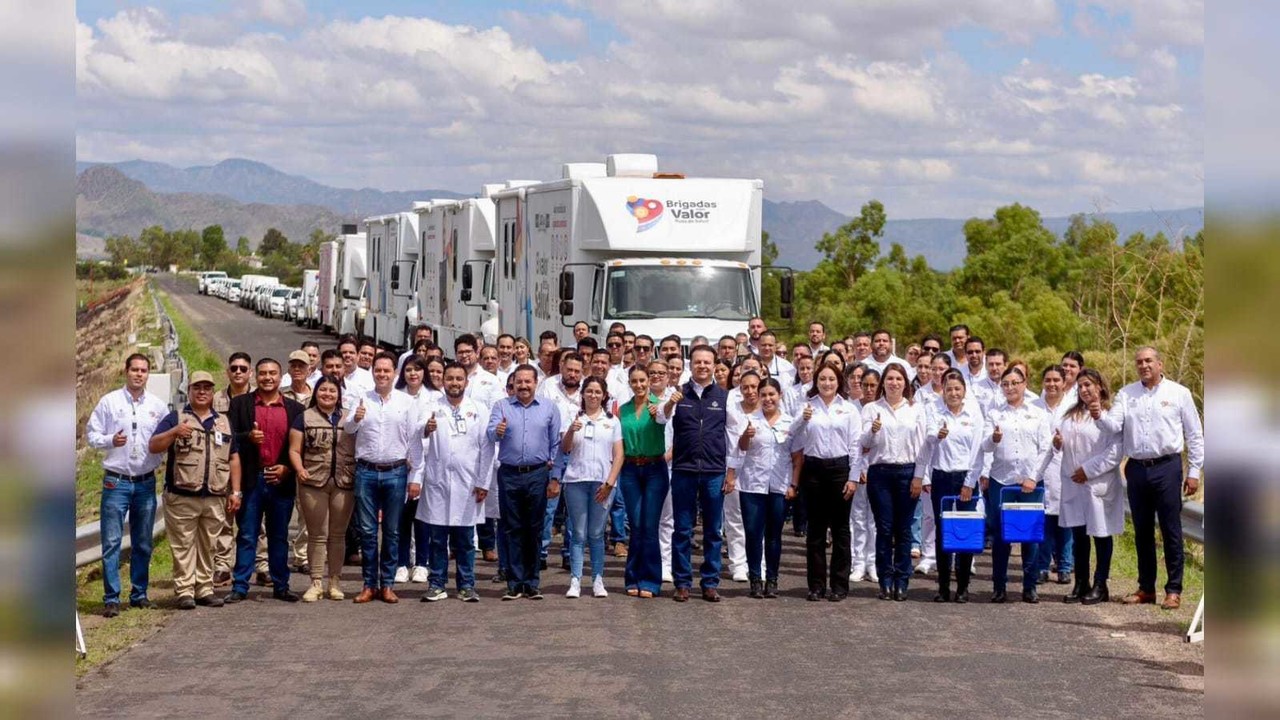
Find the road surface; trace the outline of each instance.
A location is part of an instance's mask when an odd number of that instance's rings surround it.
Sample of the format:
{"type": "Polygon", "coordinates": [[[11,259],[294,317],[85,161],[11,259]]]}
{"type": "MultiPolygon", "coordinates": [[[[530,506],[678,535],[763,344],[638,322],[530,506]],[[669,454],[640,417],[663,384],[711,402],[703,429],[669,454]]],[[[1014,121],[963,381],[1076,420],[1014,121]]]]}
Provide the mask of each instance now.
{"type": "MultiPolygon", "coordinates": [[[[492,563],[477,562],[481,603],[419,603],[425,585],[402,585],[400,604],[333,602],[287,604],[272,600],[268,590],[254,587],[246,604],[181,613],[157,635],[80,680],[76,694],[79,713],[93,717],[222,716],[292,717],[520,716],[586,714],[596,717],[1200,717],[1204,711],[1203,646],[1183,644],[1179,624],[1150,607],[1063,605],[1065,586],[1047,585],[1040,605],[989,605],[990,575],[983,555],[969,605],[933,604],[932,579],[916,578],[908,603],[878,602],[872,583],[856,583],[849,599],[839,604],[805,602],[803,542],[786,533],[779,600],[749,600],[745,584],[724,582],[722,604],[633,599],[621,592],[621,562],[611,557],[605,574],[610,598],[565,600],[568,574],[555,567],[544,574],[545,601],[500,602],[492,563]]],[[[282,354],[313,334],[188,291],[176,303],[205,329],[214,349],[282,354]]],[[[359,590],[359,568],[345,568],[348,596],[359,590]]],[[[293,588],[301,592],[307,579],[294,575],[293,588]]],[[[1132,589],[1113,581],[1116,597],[1132,589]]]]}

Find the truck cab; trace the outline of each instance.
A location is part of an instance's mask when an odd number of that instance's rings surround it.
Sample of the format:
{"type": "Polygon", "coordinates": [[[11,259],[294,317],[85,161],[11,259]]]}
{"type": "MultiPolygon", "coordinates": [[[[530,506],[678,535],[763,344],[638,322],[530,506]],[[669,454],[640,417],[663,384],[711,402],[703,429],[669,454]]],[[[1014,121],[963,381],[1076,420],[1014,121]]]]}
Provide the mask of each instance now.
{"type": "Polygon", "coordinates": [[[432,328],[437,343],[448,350],[459,335],[480,331],[492,314],[489,308],[490,278],[494,248],[494,220],[495,206],[490,194],[506,187],[500,184],[483,185],[479,197],[459,200],[434,201],[415,204],[415,211],[420,215],[421,255],[417,317],[432,328]]]}
{"type": "Polygon", "coordinates": [[[399,348],[403,346],[410,329],[410,307],[416,315],[416,297],[418,285],[415,274],[420,248],[418,237],[419,216],[413,212],[401,212],[364,219],[368,242],[368,274],[367,311],[363,326],[365,335],[374,339],[383,347],[399,348]]]}

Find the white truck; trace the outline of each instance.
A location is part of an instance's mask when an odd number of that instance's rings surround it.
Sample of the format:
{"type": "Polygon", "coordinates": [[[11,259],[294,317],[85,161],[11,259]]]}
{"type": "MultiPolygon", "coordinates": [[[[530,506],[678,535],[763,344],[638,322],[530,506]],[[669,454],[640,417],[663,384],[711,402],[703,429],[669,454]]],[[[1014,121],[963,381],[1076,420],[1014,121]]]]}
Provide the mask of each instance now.
{"type": "Polygon", "coordinates": [[[292,315],[290,319],[294,320],[295,325],[313,327],[315,304],[317,296],[319,270],[313,269],[306,269],[303,274],[301,292],[298,298],[296,307],[291,309],[292,315]]]}
{"type": "Polygon", "coordinates": [[[274,276],[270,276],[254,274],[247,274],[242,276],[240,305],[244,307],[256,310],[261,288],[279,285],[279,279],[274,276]]]}
{"type": "Polygon", "coordinates": [[[366,298],[367,272],[366,258],[367,238],[365,234],[357,232],[355,225],[345,225],[343,234],[336,242],[336,254],[334,258],[334,280],[328,327],[337,335],[358,334],[363,325],[366,298]]]}
{"type": "Polygon", "coordinates": [[[418,283],[415,271],[421,245],[418,234],[419,216],[416,212],[399,212],[367,218],[363,222],[367,237],[368,283],[366,311],[363,321],[363,334],[384,347],[401,348],[407,343],[411,327],[416,321],[417,310],[416,295],[418,283]]]}
{"type": "MultiPolygon", "coordinates": [[[[494,259],[476,256],[465,261],[453,307],[468,306],[480,309],[482,331],[488,339],[504,331],[534,340],[545,330],[557,331],[562,343],[572,343],[572,323],[585,319],[598,337],[616,320],[632,331],[657,337],[678,334],[687,350],[691,338],[700,334],[712,339],[745,331],[749,318],[759,314],[762,197],[764,184],[758,179],[687,178],[658,172],[654,155],[610,155],[605,163],[565,164],[559,180],[525,185],[519,182],[491,195],[496,204],[494,259]]],[[[782,317],[789,317],[793,289],[790,274],[782,277],[782,317]]]]}
{"type": "Polygon", "coordinates": [[[223,271],[206,271],[198,273],[198,294],[209,294],[210,289],[210,281],[221,281],[227,279],[227,274],[223,271]]]}

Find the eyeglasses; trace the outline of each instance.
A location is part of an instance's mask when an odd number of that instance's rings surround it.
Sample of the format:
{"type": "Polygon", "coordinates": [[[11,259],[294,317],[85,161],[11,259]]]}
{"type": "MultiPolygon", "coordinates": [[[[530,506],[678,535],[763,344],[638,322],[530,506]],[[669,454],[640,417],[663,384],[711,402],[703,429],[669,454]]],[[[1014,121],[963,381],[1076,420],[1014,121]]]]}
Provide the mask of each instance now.
{"type": "Polygon", "coordinates": [[[636,344],[633,346],[635,350],[651,351],[653,347],[652,345],[644,344],[636,344]]]}
{"type": "Polygon", "coordinates": [[[621,348],[623,344],[619,343],[608,343],[607,342],[606,347],[611,348],[621,348]]]}
{"type": "Polygon", "coordinates": [[[250,371],[250,366],[230,366],[229,369],[231,372],[240,373],[246,373],[250,371]]]}
{"type": "Polygon", "coordinates": [[[1025,384],[1025,380],[1011,380],[1009,381],[1004,381],[1000,383],[1000,387],[1005,388],[1014,388],[1019,386],[1025,384]]]}

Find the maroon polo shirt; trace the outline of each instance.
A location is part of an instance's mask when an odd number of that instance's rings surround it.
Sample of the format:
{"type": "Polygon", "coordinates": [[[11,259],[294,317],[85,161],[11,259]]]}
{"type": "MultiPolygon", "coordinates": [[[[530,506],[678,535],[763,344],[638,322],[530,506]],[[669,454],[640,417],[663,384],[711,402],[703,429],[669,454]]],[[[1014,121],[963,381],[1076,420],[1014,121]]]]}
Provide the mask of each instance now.
{"type": "Polygon", "coordinates": [[[264,439],[259,447],[261,464],[263,468],[276,464],[280,453],[286,442],[288,431],[288,424],[287,415],[283,402],[283,396],[279,395],[274,403],[265,403],[260,393],[255,392],[255,420],[264,435],[264,439]]]}

